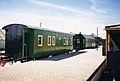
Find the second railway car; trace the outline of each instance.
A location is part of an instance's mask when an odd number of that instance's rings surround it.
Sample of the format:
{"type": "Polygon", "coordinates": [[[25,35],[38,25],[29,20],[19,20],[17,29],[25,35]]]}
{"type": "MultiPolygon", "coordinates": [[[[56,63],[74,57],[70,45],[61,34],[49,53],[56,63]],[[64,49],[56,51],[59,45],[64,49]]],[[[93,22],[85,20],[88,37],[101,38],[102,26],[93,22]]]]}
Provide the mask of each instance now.
{"type": "Polygon", "coordinates": [[[84,37],[80,32],[79,34],[75,34],[73,37],[73,49],[75,49],[77,51],[83,49],[84,45],[84,37]]]}
{"type": "Polygon", "coordinates": [[[95,47],[96,43],[95,45],[95,38],[94,38],[90,35],[84,35],[80,33],[79,34],[75,34],[73,37],[73,47],[76,51],[87,48],[95,47]]]}
{"type": "Polygon", "coordinates": [[[41,28],[32,28],[32,27],[21,24],[12,24],[8,25],[2,28],[5,29],[6,33],[5,44],[5,55],[9,57],[14,59],[15,61],[19,60],[23,61],[24,60],[40,58],[49,56],[50,55],[54,55],[62,53],[65,53],[73,50],[73,35],[66,33],[58,32],[45,29],[41,28]]]}

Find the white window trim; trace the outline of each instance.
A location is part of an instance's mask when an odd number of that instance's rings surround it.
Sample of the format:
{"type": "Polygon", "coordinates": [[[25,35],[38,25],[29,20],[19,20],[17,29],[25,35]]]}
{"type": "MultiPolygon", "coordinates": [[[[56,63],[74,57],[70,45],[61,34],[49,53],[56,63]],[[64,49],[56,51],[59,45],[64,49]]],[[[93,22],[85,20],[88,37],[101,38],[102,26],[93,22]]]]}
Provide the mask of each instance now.
{"type": "Polygon", "coordinates": [[[51,46],[51,36],[48,36],[47,41],[48,46],[51,46]],[[50,37],[50,44],[48,44],[48,41],[50,37]]]}
{"type": "Polygon", "coordinates": [[[61,37],[59,37],[59,40],[61,40],[61,37]]]}
{"type": "Polygon", "coordinates": [[[55,40],[55,36],[52,36],[52,45],[55,46],[56,41],[55,40]],[[54,39],[54,44],[53,41],[53,37],[54,39]]]}
{"type": "Polygon", "coordinates": [[[70,45],[73,45],[73,40],[72,42],[73,38],[70,38],[70,45]]]}
{"type": "Polygon", "coordinates": [[[66,38],[64,36],[63,41],[63,45],[66,45],[66,38]]]}
{"type": "Polygon", "coordinates": [[[43,36],[42,35],[38,35],[38,46],[42,46],[43,44],[43,36]],[[41,37],[41,44],[39,44],[39,37],[41,37]]]}
{"type": "Polygon", "coordinates": [[[68,37],[66,37],[66,45],[70,44],[68,42],[68,37]]]}
{"type": "Polygon", "coordinates": [[[80,43],[80,39],[77,39],[77,43],[80,43]]]}

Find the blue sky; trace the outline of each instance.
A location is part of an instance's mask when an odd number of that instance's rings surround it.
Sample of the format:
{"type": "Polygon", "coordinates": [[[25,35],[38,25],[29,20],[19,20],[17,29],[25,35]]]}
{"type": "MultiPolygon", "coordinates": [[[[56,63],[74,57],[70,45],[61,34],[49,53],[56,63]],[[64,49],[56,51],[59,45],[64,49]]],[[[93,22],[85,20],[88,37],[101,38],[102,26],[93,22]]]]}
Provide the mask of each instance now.
{"type": "Polygon", "coordinates": [[[99,30],[99,36],[105,38],[105,31],[103,30],[105,26],[106,25],[115,24],[119,24],[120,18],[119,14],[120,14],[119,8],[120,8],[119,4],[120,2],[119,0],[0,0],[0,27],[2,27],[8,24],[15,23],[20,23],[28,25],[37,26],[39,26],[39,23],[42,22],[42,27],[59,31],[68,32],[78,33],[81,32],[84,34],[88,34],[95,33],[96,35],[96,29],[98,26],[99,30]]]}

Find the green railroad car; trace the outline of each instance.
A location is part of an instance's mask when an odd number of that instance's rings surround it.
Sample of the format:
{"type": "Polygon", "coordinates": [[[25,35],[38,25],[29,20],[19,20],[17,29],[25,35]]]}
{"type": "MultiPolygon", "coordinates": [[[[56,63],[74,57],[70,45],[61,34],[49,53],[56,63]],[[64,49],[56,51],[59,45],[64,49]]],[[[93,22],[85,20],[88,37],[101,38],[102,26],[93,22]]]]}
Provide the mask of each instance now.
{"type": "Polygon", "coordinates": [[[88,48],[95,47],[96,43],[95,45],[95,38],[94,38],[90,35],[83,35],[84,37],[83,43],[84,41],[83,45],[84,43],[83,48],[88,48]]]}
{"type": "Polygon", "coordinates": [[[73,37],[73,50],[74,48],[77,52],[78,51],[82,49],[88,48],[95,47],[96,43],[95,45],[95,38],[94,38],[90,35],[84,35],[80,33],[79,34],[75,34],[73,37]]]}
{"type": "Polygon", "coordinates": [[[59,32],[53,31],[47,29],[39,28],[35,28],[28,26],[20,24],[12,24],[8,25],[2,28],[5,29],[6,33],[5,44],[5,55],[14,59],[15,61],[19,60],[23,61],[21,60],[26,60],[39,58],[48,57],[49,55],[53,55],[65,53],[73,50],[73,35],[66,33],[59,32]]]}

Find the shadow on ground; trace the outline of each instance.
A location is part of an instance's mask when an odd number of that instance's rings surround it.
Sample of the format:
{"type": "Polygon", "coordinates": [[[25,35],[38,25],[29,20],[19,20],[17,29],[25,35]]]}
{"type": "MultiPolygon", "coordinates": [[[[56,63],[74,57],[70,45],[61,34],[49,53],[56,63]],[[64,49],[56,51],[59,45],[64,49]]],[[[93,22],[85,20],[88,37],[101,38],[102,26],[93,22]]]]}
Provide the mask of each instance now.
{"type": "Polygon", "coordinates": [[[58,55],[46,58],[45,58],[39,60],[46,60],[47,62],[47,60],[51,61],[49,60],[53,61],[57,61],[65,59],[78,55],[86,53],[88,51],[77,51],[79,52],[75,52],[64,54],[58,55]]]}
{"type": "Polygon", "coordinates": [[[89,48],[85,48],[88,49],[96,49],[100,47],[87,47],[89,48]]]}

